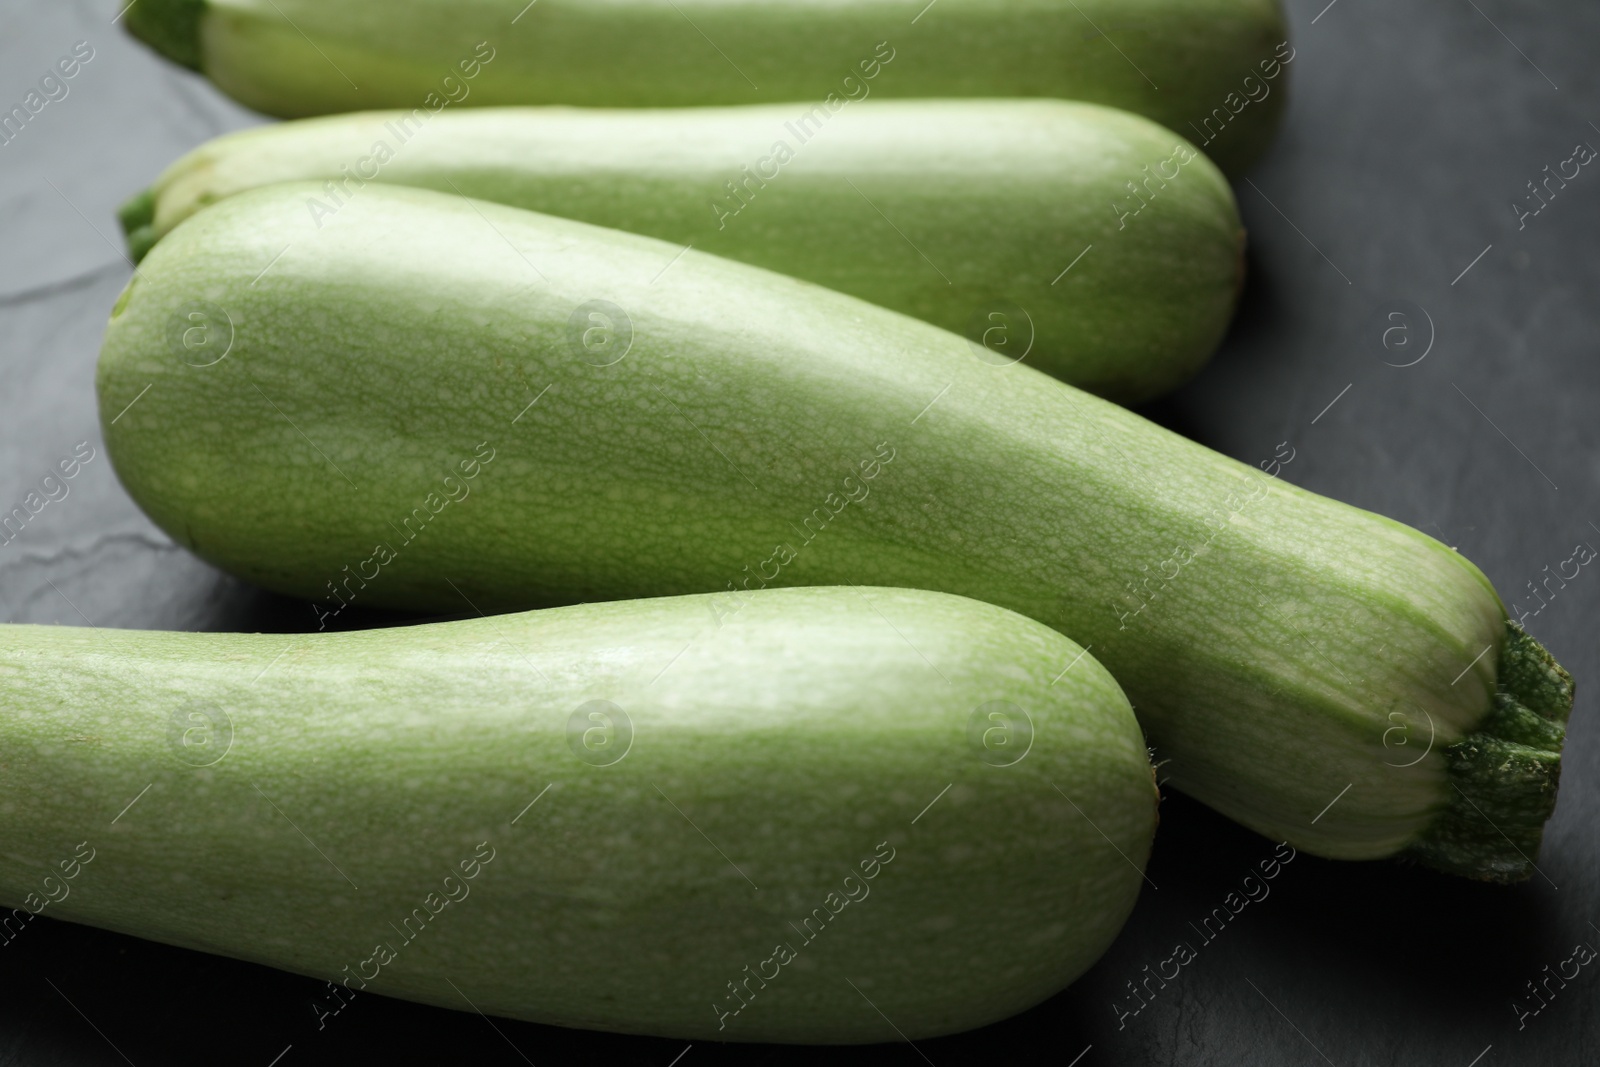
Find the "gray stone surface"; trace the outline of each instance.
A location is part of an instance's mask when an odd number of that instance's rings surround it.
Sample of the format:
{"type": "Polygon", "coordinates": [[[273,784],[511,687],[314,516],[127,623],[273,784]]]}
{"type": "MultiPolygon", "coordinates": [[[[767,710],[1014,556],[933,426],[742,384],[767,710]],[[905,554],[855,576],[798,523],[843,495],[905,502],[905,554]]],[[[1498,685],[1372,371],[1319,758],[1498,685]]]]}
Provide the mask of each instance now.
{"type": "MultiPolygon", "coordinates": [[[[1589,167],[1521,230],[1510,201],[1581,141],[1600,146],[1599,8],[1574,3],[1455,0],[1403,5],[1364,0],[1291,0],[1295,56],[1288,119],[1276,147],[1236,188],[1251,235],[1251,278],[1238,324],[1212,368],[1149,414],[1210,446],[1253,463],[1286,438],[1298,450],[1285,478],[1411,524],[1457,546],[1510,598],[1582,540],[1600,547],[1600,302],[1600,172],[1589,167]]],[[[1484,887],[1384,863],[1343,865],[1300,856],[1135,1015],[1125,985],[1159,964],[1274,846],[1181,797],[1168,797],[1147,887],[1131,923],[1105,959],[1069,991],[1001,1026],[908,1047],[886,1025],[883,1047],[820,1052],[835,1063],[972,1064],[1019,1060],[1068,1064],[1477,1064],[1594,1062],[1600,1043],[1600,978],[1586,967],[1537,1015],[1518,1021],[1512,1002],[1583,940],[1600,947],[1595,641],[1600,574],[1587,569],[1528,623],[1579,681],[1560,802],[1534,880],[1515,888],[1484,887]]],[[[262,120],[132,43],[111,22],[116,3],[0,0],[0,104],[8,109],[78,40],[96,50],[63,99],[49,104],[0,155],[0,504],[8,508],[81,441],[97,456],[0,556],[0,617],[14,621],[143,628],[294,630],[310,626],[304,605],[255,591],[193,559],[146,520],[121,489],[102,450],[91,382],[104,319],[127,275],[112,209],[177,155],[214,134],[262,120]]],[[[0,952],[0,1064],[458,1062],[813,1063],[819,1050],[724,1047],[668,1042],[565,1031],[364,997],[320,1030],[309,1005],[320,982],[42,918],[0,952]]],[[[995,937],[1015,936],[1029,921],[995,900],[995,937]]]]}

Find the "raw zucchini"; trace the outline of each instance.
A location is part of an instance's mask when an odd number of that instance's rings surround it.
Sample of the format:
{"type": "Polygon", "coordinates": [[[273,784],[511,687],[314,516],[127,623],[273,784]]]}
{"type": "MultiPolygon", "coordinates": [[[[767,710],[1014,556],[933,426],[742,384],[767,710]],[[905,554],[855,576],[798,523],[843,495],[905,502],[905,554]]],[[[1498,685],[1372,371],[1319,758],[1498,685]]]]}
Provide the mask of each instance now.
{"type": "Polygon", "coordinates": [[[1105,950],[1132,908],[1155,826],[1157,796],[1139,729],[1115,680],[1071,642],[1036,622],[963,598],[902,589],[769,590],[719,629],[710,596],[624,602],[364,632],[286,636],[105,631],[37,626],[0,626],[6,838],[0,869],[8,938],[41,913],[329,979],[326,1011],[364,991],[549,1023],[690,1038],[834,1043],[898,1040],[885,1015],[910,1038],[980,1026],[1026,1008],[1070,983],[1105,950]],[[994,936],[1000,905],[1016,936],[994,936]]]}
{"type": "Polygon", "coordinates": [[[1241,280],[1243,233],[1232,194],[1222,175],[1185,140],[1137,116],[1093,105],[1038,101],[872,101],[809,121],[796,106],[589,112],[561,108],[465,110],[429,118],[398,112],[341,116],[251,129],[204,145],[177,162],[121,213],[135,255],[202,206],[262,184],[300,179],[328,182],[304,207],[314,221],[328,220],[373,180],[437,189],[638,232],[801,277],[989,342],[995,359],[1026,358],[1031,365],[1121,402],[1145,400],[1178,386],[1205,363],[1227,329],[1241,280]]]}
{"type": "Polygon", "coordinates": [[[1278,0],[759,0],[141,0],[126,13],[127,28],[163,54],[207,75],[224,91],[249,107],[284,118],[372,109],[527,104],[568,104],[599,107],[665,107],[799,101],[845,105],[869,97],[1052,97],[1087,100],[1138,112],[1174,129],[1205,129],[1214,158],[1230,169],[1242,168],[1266,146],[1283,108],[1283,66],[1293,58],[1278,0]]]}
{"type": "Polygon", "coordinates": [[[1371,858],[1405,853],[1444,869],[1493,880],[1526,877],[1553,801],[1571,682],[1508,619],[1487,578],[1455,552],[1419,532],[1274,479],[1293,446],[1250,468],[1024,366],[994,366],[956,335],[816,286],[631,234],[416,189],[371,187],[318,230],[303,208],[314,187],[286,185],[240,194],[186,221],[155,248],[113,312],[97,377],[107,450],[130,493],[180,543],[244,578],[327,605],[502,606],[722,590],[725,614],[760,586],[858,583],[943,589],[1018,610],[1088,645],[1126,689],[1174,784],[1262,833],[1326,857],[1371,858]],[[495,452],[487,467],[472,460],[481,441],[495,452]]]}

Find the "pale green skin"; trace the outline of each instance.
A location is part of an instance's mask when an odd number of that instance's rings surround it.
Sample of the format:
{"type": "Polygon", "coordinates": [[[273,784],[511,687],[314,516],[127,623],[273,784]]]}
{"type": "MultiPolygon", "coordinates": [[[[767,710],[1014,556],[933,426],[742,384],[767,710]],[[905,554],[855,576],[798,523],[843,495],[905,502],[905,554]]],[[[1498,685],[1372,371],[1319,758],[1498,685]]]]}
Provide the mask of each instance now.
{"type": "MultiPolygon", "coordinates": [[[[898,1040],[885,1015],[911,1039],[980,1026],[1022,1010],[1062,989],[1102,955],[1133,907],[1155,827],[1157,796],[1139,728],[1115,680],[1089,656],[1052,684],[1081,649],[1042,625],[977,601],[918,591],[832,588],[766,591],[719,625],[708,596],[645,600],[363,632],[282,636],[109,631],[39,626],[0,626],[5,847],[0,852],[0,902],[46,914],[362,987],[377,944],[396,953],[369,990],[448,1007],[571,1026],[699,1039],[841,1043],[898,1040]],[[631,747],[609,766],[580,761],[569,742],[568,717],[594,698],[617,703],[631,721],[631,747]],[[991,763],[968,738],[973,711],[1000,699],[1026,711],[1032,743],[1015,763],[1000,767],[1024,732],[991,736],[991,763]],[[787,940],[799,955],[739,1014],[728,989],[787,940]],[[442,906],[425,901],[463,861],[491,855],[461,900],[442,906]],[[893,857],[845,905],[824,903],[885,841],[893,857]],[[840,912],[807,942],[794,930],[817,906],[840,912]],[[408,944],[401,925],[415,907],[439,913],[408,944]],[[95,854],[70,880],[57,868],[83,841],[95,854]],[[231,723],[231,743],[200,714],[217,707],[231,723]]],[[[602,763],[625,737],[618,726],[590,746],[602,763]]],[[[31,920],[7,914],[13,934],[31,920]]]]}
{"type": "MultiPolygon", "coordinates": [[[[270,0],[143,0],[130,14],[129,27],[181,62],[193,64],[238,101],[279,118],[424,105],[431,94],[469,106],[548,103],[603,107],[660,107],[810,101],[856,93],[864,73],[869,91],[882,97],[1039,96],[1086,100],[1134,111],[1183,132],[1245,94],[1244,78],[1268,71],[1288,33],[1278,0],[939,0],[931,7],[926,0],[537,0],[270,0]],[[873,63],[881,42],[893,59],[879,70],[873,63]]],[[[1208,148],[1227,169],[1239,170],[1262,151],[1275,129],[1285,97],[1281,72],[1262,101],[1243,106],[1208,148]]]]}
{"type": "Polygon", "coordinates": [[[1146,400],[1177,387],[1205,364],[1227,329],[1242,279],[1242,227],[1228,182],[1189,142],[1138,116],[1097,106],[1056,101],[867,101],[798,124],[808,110],[800,105],[647,111],[582,111],[562,108],[460,110],[408,118],[398,112],[341,116],[251,129],[204,145],[170,167],[153,186],[141,217],[154,219],[135,244],[157,239],[203,206],[249,188],[298,178],[333,181],[306,211],[324,219],[366,186],[362,176],[481,198],[653,236],[814,281],[977,339],[999,324],[990,341],[1042,370],[1123,403],[1146,400]],[[749,175],[744,208],[723,186],[749,175]],[[778,168],[778,141],[795,154],[778,168]]]}
{"type": "MultiPolygon", "coordinates": [[[[692,251],[659,241],[421,190],[372,186],[317,231],[303,207],[312,187],[279,186],[237,195],[181,225],[154,249],[112,316],[97,378],[107,449],[128,491],[163,529],[205,558],[251,581],[294,595],[443,610],[621,598],[748,587],[853,583],[942,589],[1012,608],[1088,644],[1125,688],[1174,785],[1267,835],[1324,856],[1367,859],[1395,854],[1426,831],[1454,794],[1439,751],[1477,726],[1489,710],[1506,616],[1486,578],[1455,552],[1414,530],[1271,478],[1025,366],[994,367],[956,335],[816,286],[692,251]],[[231,354],[208,368],[190,367],[166,333],[172,317],[197,297],[221,306],[236,324],[231,354]],[[569,315],[597,297],[621,306],[632,320],[632,349],[608,367],[567,337],[569,315]],[[496,453],[462,502],[443,504],[410,543],[400,526],[483,441],[496,453]],[[1127,619],[1126,587],[1211,536],[1210,515],[1223,529],[1138,616],[1127,619]],[[805,544],[806,517],[864,489],[805,544]],[[399,552],[368,584],[356,577],[381,541],[399,552]],[[866,482],[860,469],[883,443],[895,457],[866,482]],[[798,557],[777,566],[774,546],[790,542],[798,557]]],[[[190,363],[213,359],[217,345],[188,353],[190,363]]]]}

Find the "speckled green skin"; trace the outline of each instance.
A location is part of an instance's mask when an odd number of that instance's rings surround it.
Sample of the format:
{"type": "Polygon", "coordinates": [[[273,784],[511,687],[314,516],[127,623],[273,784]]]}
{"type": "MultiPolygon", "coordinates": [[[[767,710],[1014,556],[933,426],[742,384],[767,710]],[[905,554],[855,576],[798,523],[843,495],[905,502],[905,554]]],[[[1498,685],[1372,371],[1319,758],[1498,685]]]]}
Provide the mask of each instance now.
{"type": "Polygon", "coordinates": [[[1148,400],[1181,384],[1205,364],[1228,327],[1243,274],[1243,232],[1231,191],[1220,172],[1183,139],[1140,117],[1103,107],[1057,101],[867,101],[846,107],[817,128],[799,125],[802,106],[590,112],[562,108],[460,110],[420,120],[400,112],[340,116],[257,128],[212,141],[179,160],[122,213],[136,255],[202,206],[263,184],[300,179],[335,182],[315,210],[322,216],[364,187],[363,172],[379,181],[437,189],[637,232],[810,280],[979,339],[993,324],[986,312],[1007,314],[1010,349],[1037,368],[1123,403],[1148,400]],[[1145,207],[1124,185],[1132,180],[1150,200],[1145,207]],[[780,168],[774,144],[794,152],[780,168]]]}
{"type": "Polygon", "coordinates": [[[182,544],[244,578],[293,595],[438,609],[600,599],[784,585],[859,583],[943,589],[1012,608],[1089,645],[1124,686],[1174,785],[1270,836],[1323,856],[1375,859],[1425,841],[1456,793],[1445,751],[1487,722],[1496,690],[1505,611],[1483,574],[1456,553],[1413,529],[1293,487],[1021,365],[994,367],[955,335],[819,287],[642,237],[419,190],[372,186],[317,230],[303,204],[316,187],[280,186],[237,195],[181,225],[149,255],[109,324],[97,382],[108,453],[135,500],[182,544]],[[631,348],[584,349],[570,320],[596,298],[620,306],[631,320],[631,348]],[[225,337],[186,353],[171,331],[198,298],[234,321],[230,354],[208,367],[225,337]],[[451,503],[442,479],[482,447],[496,456],[451,503]],[[399,555],[374,565],[383,544],[399,555]]]}
{"type": "Polygon", "coordinates": [[[1233,97],[1239,113],[1207,149],[1227,169],[1240,170],[1267,145],[1286,100],[1280,80],[1258,104],[1241,105],[1243,80],[1271,61],[1288,35],[1278,0],[936,0],[602,0],[306,0],[142,0],[126,14],[128,28],[166,56],[206,73],[220,88],[246,105],[281,118],[427,104],[430,94],[472,106],[549,103],[604,107],[662,107],[804,101],[862,93],[855,82],[884,41],[894,59],[865,84],[878,97],[1042,96],[1085,100],[1131,110],[1185,132],[1233,97]],[[484,41],[490,61],[480,69],[474,57],[484,41]],[[462,84],[463,60],[474,77],[462,84]]]}
{"type": "Polygon", "coordinates": [[[555,1024],[702,1039],[843,1043],[898,1040],[864,994],[910,1038],[978,1027],[1028,1007],[1070,983],[1105,950],[1134,905],[1155,825],[1157,796],[1139,729],[1115,680],[1089,656],[1053,683],[1081,649],[1042,625],[971,600],[901,589],[768,590],[720,625],[709,596],[625,602],[377,631],[289,636],[133,632],[0,626],[0,807],[6,822],[0,901],[55,916],[333,980],[408,999],[555,1024]],[[1031,719],[1031,747],[1008,767],[983,760],[969,738],[972,713],[994,700],[1010,701],[1031,719]],[[598,766],[574,756],[568,723],[575,709],[596,698],[618,705],[608,745],[632,744],[616,762],[598,766]],[[740,1011],[729,989],[787,941],[798,954],[740,1011]],[[466,897],[437,907],[425,901],[453,872],[466,897]],[[83,842],[95,855],[70,881],[58,867],[83,842]],[[831,916],[807,942],[796,928],[819,907],[831,916]],[[890,853],[869,881],[859,865],[890,853]],[[469,880],[458,865],[491,856],[469,880]],[[396,958],[364,964],[384,944],[396,958]]]}

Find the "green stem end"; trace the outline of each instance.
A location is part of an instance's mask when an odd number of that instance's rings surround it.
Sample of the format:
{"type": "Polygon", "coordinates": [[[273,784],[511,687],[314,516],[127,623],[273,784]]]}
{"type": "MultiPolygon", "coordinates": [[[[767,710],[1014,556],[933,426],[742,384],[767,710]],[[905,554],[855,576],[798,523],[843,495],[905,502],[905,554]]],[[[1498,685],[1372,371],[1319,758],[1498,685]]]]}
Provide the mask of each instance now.
{"type": "Polygon", "coordinates": [[[147,189],[128,200],[119,207],[117,213],[131,257],[135,263],[141,261],[155,243],[154,218],[155,197],[152,190],[147,189]]]}
{"type": "Polygon", "coordinates": [[[125,21],[130,33],[168,59],[196,71],[202,71],[200,25],[208,0],[137,0],[127,10],[125,21]]]}
{"type": "Polygon", "coordinates": [[[1445,872],[1490,882],[1516,883],[1533,875],[1544,826],[1555,808],[1566,722],[1575,696],[1572,678],[1532,636],[1508,619],[1492,710],[1476,731],[1443,751],[1452,793],[1444,812],[1419,840],[1402,853],[1402,858],[1445,872]]]}

